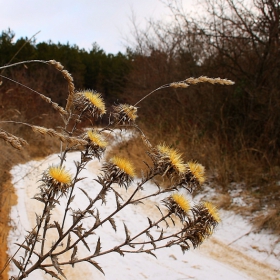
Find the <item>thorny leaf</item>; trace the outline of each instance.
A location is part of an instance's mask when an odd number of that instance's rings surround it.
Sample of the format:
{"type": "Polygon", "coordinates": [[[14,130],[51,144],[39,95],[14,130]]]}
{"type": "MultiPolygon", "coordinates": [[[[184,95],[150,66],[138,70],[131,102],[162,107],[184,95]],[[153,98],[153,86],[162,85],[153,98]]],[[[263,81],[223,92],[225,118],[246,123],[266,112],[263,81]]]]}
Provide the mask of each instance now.
{"type": "Polygon", "coordinates": [[[83,180],[87,178],[88,177],[82,177],[80,178],[76,178],[75,183],[76,183],[83,180]]]}
{"type": "Polygon", "coordinates": [[[75,197],[75,195],[73,195],[70,200],[69,204],[72,203],[75,197]]]}
{"type": "Polygon", "coordinates": [[[41,216],[36,213],[35,212],[36,218],[36,222],[38,227],[40,224],[42,219],[41,216]]]}
{"type": "Polygon", "coordinates": [[[71,240],[71,235],[69,232],[68,236],[66,248],[67,250],[70,246],[71,240]]]}
{"type": "Polygon", "coordinates": [[[57,272],[63,276],[65,279],[66,277],[63,272],[61,268],[59,266],[58,261],[58,257],[56,256],[51,256],[52,263],[54,267],[57,271],[57,272]]]}
{"type": "Polygon", "coordinates": [[[161,240],[163,237],[163,229],[161,229],[161,233],[158,239],[159,240],[161,240]]]}
{"type": "Polygon", "coordinates": [[[155,250],[156,248],[156,247],[153,236],[148,232],[150,231],[146,231],[146,235],[151,239],[151,243],[153,246],[155,250]]]}
{"type": "Polygon", "coordinates": [[[145,250],[144,252],[148,254],[150,254],[156,258],[158,257],[150,250],[145,250]]]}
{"type": "Polygon", "coordinates": [[[96,220],[95,221],[94,228],[97,228],[99,225],[100,223],[99,212],[98,209],[96,215],[94,215],[94,216],[96,220]]]}
{"type": "Polygon", "coordinates": [[[134,201],[132,201],[129,203],[133,205],[144,204],[142,201],[136,201],[138,200],[134,201]]]}
{"type": "Polygon", "coordinates": [[[99,263],[94,262],[96,261],[90,260],[86,260],[93,265],[100,271],[105,275],[104,271],[102,269],[98,264],[99,263]]]}
{"type": "Polygon", "coordinates": [[[19,270],[22,271],[23,270],[23,266],[20,264],[21,263],[16,260],[17,259],[12,258],[12,260],[19,270]]]}
{"type": "Polygon", "coordinates": [[[45,199],[39,196],[34,196],[33,199],[35,199],[43,203],[47,202],[46,201],[45,199]]]}
{"type": "Polygon", "coordinates": [[[54,221],[55,227],[56,227],[59,234],[59,236],[60,238],[63,234],[62,230],[58,222],[56,221],[54,221]]]}
{"type": "Polygon", "coordinates": [[[27,246],[23,244],[16,243],[14,243],[20,247],[24,248],[26,251],[30,251],[30,248],[27,246]]]}
{"type": "Polygon", "coordinates": [[[44,268],[42,268],[45,272],[47,274],[51,275],[53,279],[54,278],[61,280],[61,279],[55,272],[48,270],[44,268]]]}
{"type": "Polygon", "coordinates": [[[153,224],[149,217],[147,217],[150,227],[153,227],[153,224]]]}
{"type": "Polygon", "coordinates": [[[82,228],[82,224],[80,225],[73,230],[71,231],[74,233],[80,238],[81,238],[81,240],[86,248],[90,251],[90,249],[88,245],[85,240],[85,236],[82,235],[82,230],[83,232],[84,228],[82,228]]]}
{"type": "Polygon", "coordinates": [[[190,249],[190,247],[186,245],[180,245],[181,248],[184,255],[185,251],[186,251],[190,249]]]}
{"type": "Polygon", "coordinates": [[[87,197],[88,198],[90,203],[92,203],[92,200],[85,190],[81,188],[79,188],[87,197]]]}
{"type": "Polygon", "coordinates": [[[74,246],[73,251],[71,255],[72,268],[73,266],[74,268],[74,263],[77,258],[76,257],[77,252],[78,250],[77,246],[74,246]]]}
{"type": "Polygon", "coordinates": [[[126,225],[125,226],[125,222],[124,225],[126,236],[126,242],[127,244],[130,240],[130,236],[126,225]]]}
{"type": "Polygon", "coordinates": [[[122,256],[124,256],[123,250],[122,252],[119,247],[115,247],[114,250],[114,251],[118,253],[122,256]]]}
{"type": "Polygon", "coordinates": [[[116,224],[114,219],[113,218],[109,218],[109,221],[116,233],[117,229],[116,224]]]}
{"type": "Polygon", "coordinates": [[[96,247],[94,254],[94,256],[98,255],[100,253],[101,247],[100,237],[99,236],[96,247]]]}

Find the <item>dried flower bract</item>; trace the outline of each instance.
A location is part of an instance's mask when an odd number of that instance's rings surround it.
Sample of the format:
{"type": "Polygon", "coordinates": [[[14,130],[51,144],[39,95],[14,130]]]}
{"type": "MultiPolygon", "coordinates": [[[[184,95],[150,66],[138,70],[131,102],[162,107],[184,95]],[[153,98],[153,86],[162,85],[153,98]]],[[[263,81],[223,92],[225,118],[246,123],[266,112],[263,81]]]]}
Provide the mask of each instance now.
{"type": "Polygon", "coordinates": [[[104,139],[100,133],[96,130],[90,130],[85,134],[83,139],[87,141],[88,142],[87,146],[89,155],[93,156],[99,159],[100,159],[102,154],[105,150],[108,144],[104,139]]]}
{"type": "Polygon", "coordinates": [[[100,117],[106,113],[105,104],[103,99],[101,96],[101,94],[90,90],[84,90],[86,91],[77,92],[75,95],[74,102],[74,106],[77,111],[87,116],[88,117],[92,117],[96,118],[100,117]]]}
{"type": "Polygon", "coordinates": [[[130,163],[130,161],[124,158],[118,157],[114,156],[116,157],[111,158],[110,161],[104,164],[102,169],[104,173],[104,180],[108,182],[114,183],[118,183],[120,186],[124,186],[127,188],[132,181],[134,176],[135,176],[135,170],[134,166],[130,163]]]}
{"type": "Polygon", "coordinates": [[[65,170],[65,168],[64,167],[56,166],[52,166],[48,168],[48,169],[43,175],[42,181],[50,188],[52,188],[55,192],[59,191],[64,192],[70,187],[72,182],[72,178],[69,172],[65,170]]]}
{"type": "Polygon", "coordinates": [[[116,124],[127,125],[134,123],[137,117],[137,108],[131,105],[125,104],[120,104],[116,106],[113,106],[113,112],[112,114],[116,124]]]}
{"type": "Polygon", "coordinates": [[[191,208],[189,202],[183,195],[178,193],[174,193],[163,201],[164,205],[167,207],[171,214],[172,213],[173,213],[178,216],[183,222],[188,212],[191,208]]]}

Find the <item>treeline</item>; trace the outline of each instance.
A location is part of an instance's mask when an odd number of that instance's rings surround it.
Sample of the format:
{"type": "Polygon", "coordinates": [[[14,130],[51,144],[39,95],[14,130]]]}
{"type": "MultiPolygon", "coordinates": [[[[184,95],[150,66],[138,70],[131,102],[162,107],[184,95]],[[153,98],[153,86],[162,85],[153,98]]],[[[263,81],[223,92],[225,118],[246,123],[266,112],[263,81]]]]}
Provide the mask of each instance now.
{"type": "MultiPolygon", "coordinates": [[[[76,88],[79,89],[93,89],[103,93],[104,97],[109,100],[116,99],[120,93],[124,91],[131,65],[129,56],[119,53],[115,55],[111,54],[106,54],[97,44],[93,44],[92,49],[88,51],[81,49],[76,45],[62,44],[55,44],[51,42],[44,42],[36,44],[35,41],[28,42],[28,38],[21,38],[14,41],[15,34],[10,30],[2,32],[0,36],[0,65],[5,65],[13,58],[12,63],[29,60],[49,60],[53,59],[59,61],[70,72],[74,79],[76,88]]],[[[28,82],[24,84],[30,86],[35,86],[38,91],[38,84],[41,90],[45,93],[58,91],[61,86],[62,80],[58,73],[47,73],[51,70],[44,65],[34,63],[33,65],[29,64],[28,65],[10,68],[4,72],[9,72],[8,77],[14,77],[18,75],[23,76],[27,76],[25,81],[20,78],[20,82],[28,82]],[[40,78],[44,77],[46,82],[42,87],[40,78]],[[31,82],[34,76],[35,82],[31,82]]],[[[56,102],[63,104],[67,96],[58,93],[56,96],[50,96],[55,98],[56,102]]]]}

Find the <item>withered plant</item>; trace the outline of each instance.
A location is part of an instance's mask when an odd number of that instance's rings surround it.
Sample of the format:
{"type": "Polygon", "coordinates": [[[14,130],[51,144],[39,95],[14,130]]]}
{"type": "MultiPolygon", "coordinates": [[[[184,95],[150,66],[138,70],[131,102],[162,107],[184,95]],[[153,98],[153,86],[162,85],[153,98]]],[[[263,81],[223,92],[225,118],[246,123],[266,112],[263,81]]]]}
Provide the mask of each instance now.
{"type": "MultiPolygon", "coordinates": [[[[72,77],[59,62],[51,61],[28,61],[23,63],[39,62],[49,64],[61,72],[68,84],[69,93],[65,108],[61,107],[39,92],[34,91],[59,112],[65,127],[58,129],[47,128],[25,123],[18,123],[30,127],[34,133],[51,136],[61,142],[61,150],[57,164],[50,166],[42,175],[38,193],[34,198],[43,204],[41,213],[36,213],[36,226],[27,233],[14,255],[10,257],[1,273],[5,270],[11,261],[18,267],[18,273],[9,279],[20,280],[28,277],[33,271],[38,269],[55,278],[66,277],[61,267],[65,265],[74,265],[81,262],[88,262],[103,273],[102,269],[96,260],[100,256],[115,252],[123,256],[129,253],[147,253],[155,256],[157,249],[180,245],[183,253],[191,247],[195,248],[211,235],[220,221],[219,215],[215,207],[209,202],[203,202],[193,206],[180,191],[184,189],[190,193],[197,189],[205,182],[204,166],[194,161],[184,162],[182,155],[175,149],[165,144],[152,145],[143,132],[136,124],[138,106],[141,101],[160,89],[167,88],[185,88],[205,81],[213,84],[232,85],[231,81],[219,78],[215,79],[206,77],[192,78],[164,85],[148,94],[134,105],[122,104],[113,106],[107,127],[99,128],[94,125],[96,120],[102,117],[106,112],[105,104],[101,94],[91,90],[75,91],[72,77]],[[124,130],[133,129],[140,135],[145,145],[150,161],[142,172],[141,178],[136,178],[136,170],[130,160],[116,155],[107,161],[103,158],[105,150],[109,145],[107,138],[108,134],[113,133],[118,129],[124,130]],[[156,206],[159,212],[159,218],[153,221],[151,217],[146,217],[147,221],[146,227],[132,236],[125,222],[123,228],[117,228],[116,224],[117,214],[129,205],[133,206],[146,201],[151,197],[160,197],[156,206]],[[92,198],[82,187],[78,188],[76,184],[84,179],[79,174],[94,157],[104,162],[96,180],[100,187],[98,194],[92,198]],[[108,222],[115,231],[123,231],[123,241],[110,249],[102,250],[101,242],[106,240],[96,234],[97,229],[108,222]],[[76,168],[73,175],[64,167],[68,152],[78,151],[81,159],[75,163],[76,168]],[[109,192],[113,193],[115,197],[115,210],[104,218],[100,213],[101,208],[106,206],[106,199],[109,192]],[[83,192],[87,202],[82,209],[76,209],[71,205],[77,192],[83,192]],[[60,203],[61,198],[66,196],[67,202],[62,217],[53,216],[53,211],[60,203]],[[82,122],[89,119],[93,123],[92,127],[82,133],[78,126],[82,122]],[[156,190],[148,194],[144,192],[147,182],[154,182],[157,186],[156,190]],[[133,190],[127,198],[122,197],[117,187],[133,190]],[[88,250],[88,255],[84,257],[79,256],[79,249],[84,245],[88,250]],[[162,187],[155,179],[161,176],[169,185],[162,187]],[[51,230],[56,232],[56,238],[50,241],[47,233],[51,230]],[[64,261],[59,261],[66,253],[70,253],[70,257],[64,261]],[[94,248],[89,247],[88,240],[94,240],[94,248]],[[91,219],[85,226],[84,219],[91,219]],[[65,220],[71,220],[70,225],[65,220]]],[[[0,137],[17,149],[22,149],[26,141],[0,128],[0,137]]],[[[0,67],[2,69],[20,64],[21,63],[0,67]]]]}

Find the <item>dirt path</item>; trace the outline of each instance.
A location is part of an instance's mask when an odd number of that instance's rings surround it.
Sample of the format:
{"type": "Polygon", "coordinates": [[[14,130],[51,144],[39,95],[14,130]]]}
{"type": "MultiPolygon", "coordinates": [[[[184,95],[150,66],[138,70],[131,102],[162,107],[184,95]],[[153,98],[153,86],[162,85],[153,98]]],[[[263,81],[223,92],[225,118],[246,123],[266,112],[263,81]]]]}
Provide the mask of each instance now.
{"type": "MultiPolygon", "coordinates": [[[[252,279],[268,279],[279,280],[279,271],[277,271],[272,266],[258,261],[232,247],[227,245],[214,237],[212,237],[199,247],[199,253],[210,257],[247,275],[252,279]]],[[[79,266],[74,269],[66,267],[68,279],[78,279],[82,277],[85,279],[92,279],[92,271],[84,268],[79,269],[79,266]]],[[[16,198],[11,185],[8,188],[10,192],[9,194],[10,200],[4,201],[3,203],[1,216],[4,208],[8,212],[11,206],[16,203],[16,198]]],[[[144,205],[140,204],[141,211],[148,216],[155,210],[155,203],[152,201],[147,201],[144,205]]],[[[39,203],[34,200],[30,200],[26,203],[32,203],[32,207],[27,207],[32,210],[28,213],[27,213],[29,221],[34,221],[34,212],[32,209],[39,207],[39,203]]],[[[2,215],[1,217],[1,237],[6,236],[7,238],[9,227],[3,225],[8,224],[8,220],[2,220],[2,215]],[[3,232],[5,227],[6,233],[3,232]]],[[[29,185],[25,190],[27,197],[32,197],[36,191],[36,189],[29,185]]],[[[92,162],[88,167],[92,171],[99,167],[99,163],[92,162]]],[[[2,245],[6,247],[6,239],[1,239],[2,242],[1,247],[1,255],[3,255],[2,245]]],[[[128,195],[130,190],[127,193],[123,187],[120,191],[124,197],[128,195]]],[[[102,275],[98,275],[95,270],[96,279],[105,279],[102,275]]],[[[5,280],[8,279],[6,273],[1,279],[5,280]]],[[[5,256],[4,260],[6,260],[5,256]]]]}
{"type": "Polygon", "coordinates": [[[201,246],[200,251],[204,254],[209,256],[220,262],[233,267],[238,270],[246,274],[252,278],[258,280],[264,280],[262,279],[271,280],[276,280],[280,279],[279,276],[279,270],[277,271],[271,266],[267,264],[260,262],[237,250],[229,246],[213,237],[212,237],[201,246]]]}

